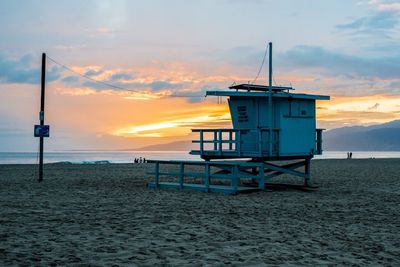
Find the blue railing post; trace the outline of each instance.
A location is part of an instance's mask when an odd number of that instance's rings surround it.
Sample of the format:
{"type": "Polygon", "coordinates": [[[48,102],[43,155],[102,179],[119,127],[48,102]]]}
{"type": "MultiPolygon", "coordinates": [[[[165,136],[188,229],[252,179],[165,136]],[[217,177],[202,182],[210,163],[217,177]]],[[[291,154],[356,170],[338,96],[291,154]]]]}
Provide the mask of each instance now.
{"type": "Polygon", "coordinates": [[[222,155],[222,131],[220,128],[218,131],[218,142],[219,150],[219,154],[222,155]]]}
{"type": "Polygon", "coordinates": [[[236,132],[236,147],[238,156],[242,155],[241,154],[241,131],[239,130],[237,131],[236,132]]]}
{"type": "Polygon", "coordinates": [[[213,130],[214,139],[213,140],[214,149],[216,152],[218,148],[217,145],[218,139],[217,135],[217,131],[215,130],[213,130]]]}
{"type": "Polygon", "coordinates": [[[232,137],[233,133],[230,129],[229,134],[229,150],[232,150],[232,139],[233,141],[232,137]]]}
{"type": "Polygon", "coordinates": [[[200,155],[203,155],[204,146],[203,141],[203,130],[200,130],[200,141],[199,139],[200,143],[200,155]]]}

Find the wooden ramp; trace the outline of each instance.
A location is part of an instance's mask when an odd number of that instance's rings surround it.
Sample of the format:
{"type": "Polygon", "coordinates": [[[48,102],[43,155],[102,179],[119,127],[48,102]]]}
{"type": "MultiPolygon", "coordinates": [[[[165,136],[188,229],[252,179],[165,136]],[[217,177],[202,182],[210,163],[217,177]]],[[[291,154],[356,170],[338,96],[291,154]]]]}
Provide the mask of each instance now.
{"type": "Polygon", "coordinates": [[[150,172],[155,178],[153,182],[148,183],[148,188],[173,189],[185,189],[219,193],[234,194],[245,192],[251,192],[265,189],[266,181],[282,174],[288,174],[298,176],[304,178],[305,186],[309,186],[310,178],[309,169],[310,159],[306,159],[300,161],[283,165],[277,165],[269,162],[241,161],[237,160],[225,161],[177,161],[149,160],[148,163],[153,163],[155,168],[153,172],[150,172]],[[304,173],[294,169],[305,166],[304,173]]]}

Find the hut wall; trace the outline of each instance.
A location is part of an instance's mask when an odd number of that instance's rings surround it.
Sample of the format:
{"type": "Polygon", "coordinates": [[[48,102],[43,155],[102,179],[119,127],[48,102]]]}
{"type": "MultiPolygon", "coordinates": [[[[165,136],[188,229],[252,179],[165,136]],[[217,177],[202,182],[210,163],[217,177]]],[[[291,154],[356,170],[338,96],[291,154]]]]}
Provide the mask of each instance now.
{"type": "Polygon", "coordinates": [[[284,103],[281,104],[280,131],[280,155],[284,156],[289,155],[308,155],[312,153],[315,148],[316,133],[315,100],[293,99],[285,99],[284,103]]]}

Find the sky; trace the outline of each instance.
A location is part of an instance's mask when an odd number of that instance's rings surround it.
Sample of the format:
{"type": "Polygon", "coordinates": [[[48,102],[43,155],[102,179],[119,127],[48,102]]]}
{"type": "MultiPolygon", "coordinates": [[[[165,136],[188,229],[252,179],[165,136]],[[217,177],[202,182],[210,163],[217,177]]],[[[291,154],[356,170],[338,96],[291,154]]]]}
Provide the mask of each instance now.
{"type": "MultiPolygon", "coordinates": [[[[33,137],[33,125],[39,123],[40,91],[40,66],[42,53],[47,53],[46,78],[46,109],[45,122],[51,126],[51,137],[45,140],[46,151],[100,149],[132,149],[150,145],[193,139],[190,128],[231,128],[229,111],[225,99],[220,103],[213,97],[203,98],[207,90],[223,90],[233,84],[254,82],[268,42],[273,42],[273,62],[274,84],[294,87],[297,93],[330,95],[332,100],[317,102],[317,127],[330,129],[346,126],[375,124],[400,119],[400,1],[382,0],[282,0],[278,1],[266,0],[167,0],[88,0],[84,1],[16,0],[1,0],[0,8],[0,151],[37,151],[38,140],[33,137]]],[[[266,84],[268,69],[265,65],[255,83],[266,84]]]]}

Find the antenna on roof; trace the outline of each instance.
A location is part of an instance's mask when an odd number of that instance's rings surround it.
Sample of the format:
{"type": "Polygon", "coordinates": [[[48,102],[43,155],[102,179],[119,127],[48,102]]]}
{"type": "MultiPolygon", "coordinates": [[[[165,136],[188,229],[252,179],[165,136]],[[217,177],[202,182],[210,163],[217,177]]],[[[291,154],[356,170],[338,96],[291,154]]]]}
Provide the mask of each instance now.
{"type": "Polygon", "coordinates": [[[274,117],[272,114],[273,111],[272,106],[272,42],[269,42],[269,89],[268,104],[269,112],[268,110],[269,120],[269,153],[272,153],[272,124],[273,124],[272,120],[274,117]]]}
{"type": "Polygon", "coordinates": [[[272,78],[273,80],[272,75],[272,42],[269,42],[269,82],[270,94],[272,90],[272,78]]]}

